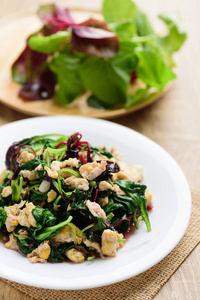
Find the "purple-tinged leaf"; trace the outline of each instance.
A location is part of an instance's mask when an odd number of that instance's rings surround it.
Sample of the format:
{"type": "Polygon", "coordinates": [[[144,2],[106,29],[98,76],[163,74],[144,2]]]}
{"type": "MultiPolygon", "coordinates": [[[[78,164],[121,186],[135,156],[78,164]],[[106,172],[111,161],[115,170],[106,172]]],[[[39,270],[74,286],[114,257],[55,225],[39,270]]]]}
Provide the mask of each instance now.
{"type": "Polygon", "coordinates": [[[26,81],[30,81],[37,77],[42,72],[44,63],[46,62],[48,55],[48,54],[39,53],[35,51],[33,51],[27,44],[24,50],[13,64],[12,67],[12,77],[15,82],[19,83],[23,83],[26,81]]]}
{"type": "Polygon", "coordinates": [[[8,170],[11,170],[11,157],[14,152],[18,149],[20,144],[18,143],[20,142],[14,142],[8,149],[6,153],[6,156],[5,160],[6,166],[8,170]]]}
{"type": "Polygon", "coordinates": [[[81,52],[86,53],[90,55],[95,55],[101,57],[112,57],[118,52],[119,48],[119,42],[118,38],[114,33],[110,31],[105,23],[101,21],[93,19],[90,19],[80,24],[72,26],[72,52],[81,52]]]}
{"type": "Polygon", "coordinates": [[[19,95],[22,99],[27,100],[39,100],[48,99],[54,96],[55,86],[56,83],[54,74],[48,69],[46,69],[40,76],[32,81],[27,81],[23,83],[21,88],[19,92],[19,95]]]}
{"type": "Polygon", "coordinates": [[[61,7],[56,4],[52,4],[48,5],[41,5],[38,11],[38,15],[42,21],[45,25],[52,26],[53,30],[54,33],[58,31],[66,30],[68,27],[75,24],[70,10],[61,7]]]}

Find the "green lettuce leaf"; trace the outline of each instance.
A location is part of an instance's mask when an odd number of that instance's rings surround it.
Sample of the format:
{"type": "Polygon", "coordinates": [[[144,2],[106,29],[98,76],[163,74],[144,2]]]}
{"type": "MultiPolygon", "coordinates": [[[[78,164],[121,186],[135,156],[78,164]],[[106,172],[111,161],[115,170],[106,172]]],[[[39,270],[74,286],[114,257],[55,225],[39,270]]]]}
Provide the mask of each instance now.
{"type": "Polygon", "coordinates": [[[137,68],[137,75],[143,82],[152,87],[153,87],[157,88],[161,90],[165,87],[168,82],[176,78],[176,76],[169,66],[165,63],[164,59],[157,53],[154,51],[150,49],[144,49],[138,48],[136,52],[137,58],[138,56],[139,62],[137,68]]]}
{"type": "Polygon", "coordinates": [[[50,64],[50,69],[56,74],[57,78],[57,88],[56,92],[55,97],[61,104],[68,104],[82,92],[83,87],[79,74],[80,59],[67,54],[56,54],[58,55],[54,55],[54,57],[51,63],[50,64]]]}
{"type": "Polygon", "coordinates": [[[80,73],[82,81],[84,86],[89,90],[98,98],[103,102],[110,104],[124,103],[126,99],[126,92],[129,78],[128,74],[118,67],[112,63],[109,59],[100,58],[95,56],[85,60],[80,67],[80,73]]]}
{"type": "Polygon", "coordinates": [[[136,93],[132,95],[130,94],[127,99],[125,106],[126,108],[130,108],[132,106],[136,103],[140,101],[146,94],[149,88],[147,87],[145,88],[139,88],[136,92],[136,93]]]}
{"type": "Polygon", "coordinates": [[[132,1],[133,0],[104,0],[103,5],[103,15],[105,20],[109,25],[109,23],[118,22],[129,19],[134,19],[136,15],[137,11],[137,7],[136,6],[132,1]]]}
{"type": "Polygon", "coordinates": [[[169,33],[165,37],[159,38],[158,39],[159,42],[165,50],[166,51],[171,54],[179,50],[183,44],[187,37],[186,29],[185,28],[179,15],[175,13],[167,13],[163,14],[160,14],[159,17],[166,25],[168,29],[169,33]]]}
{"type": "Polygon", "coordinates": [[[29,38],[28,43],[28,44],[32,50],[43,53],[49,53],[56,52],[62,45],[64,46],[69,40],[71,35],[69,31],[60,31],[56,33],[48,36],[33,36],[29,38]]]}
{"type": "Polygon", "coordinates": [[[136,19],[136,23],[137,31],[140,36],[144,36],[154,34],[154,31],[146,14],[144,13],[140,10],[137,11],[136,19]]]}
{"type": "Polygon", "coordinates": [[[119,37],[120,41],[129,41],[134,34],[136,33],[137,29],[135,23],[134,24],[133,20],[126,20],[124,21],[113,23],[110,24],[109,27],[113,32],[115,32],[118,37],[119,37]]]}

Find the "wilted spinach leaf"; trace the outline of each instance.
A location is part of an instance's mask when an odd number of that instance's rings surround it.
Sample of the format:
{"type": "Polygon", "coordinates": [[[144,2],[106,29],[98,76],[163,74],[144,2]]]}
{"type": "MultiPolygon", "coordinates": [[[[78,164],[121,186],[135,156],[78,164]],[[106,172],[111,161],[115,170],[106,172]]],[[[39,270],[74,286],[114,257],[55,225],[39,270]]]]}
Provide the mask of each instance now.
{"type": "Polygon", "coordinates": [[[1,206],[0,208],[0,230],[2,228],[5,223],[7,216],[6,212],[5,211],[1,206]]]}

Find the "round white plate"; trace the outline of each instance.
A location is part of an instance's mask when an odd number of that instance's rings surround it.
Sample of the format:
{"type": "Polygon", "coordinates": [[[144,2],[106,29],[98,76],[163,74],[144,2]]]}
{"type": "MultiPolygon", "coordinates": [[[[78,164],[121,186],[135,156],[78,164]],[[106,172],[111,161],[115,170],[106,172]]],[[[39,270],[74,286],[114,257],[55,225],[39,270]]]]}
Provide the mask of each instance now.
{"type": "Polygon", "coordinates": [[[55,264],[50,263],[44,264],[31,264],[26,258],[15,251],[6,249],[0,242],[0,276],[4,278],[25,284],[43,288],[58,289],[80,289],[91,288],[111,284],[134,276],[148,269],[157,263],[167,255],[177,244],[183,235],[187,227],[189,221],[191,208],[191,198],[189,188],[186,180],[180,168],[171,156],[164,150],[154,142],[140,134],[130,129],[114,123],[106,121],[81,117],[76,117],[58,116],[56,117],[45,117],[33,118],[15,122],[1,127],[0,132],[1,147],[0,148],[0,162],[1,170],[3,170],[6,150],[11,143],[30,136],[51,133],[62,133],[68,135],[78,131],[83,134],[83,139],[88,141],[94,145],[104,145],[108,147],[115,146],[123,155],[124,160],[130,165],[142,165],[144,168],[144,182],[153,195],[154,209],[149,214],[152,227],[152,232],[148,233],[144,223],[128,240],[124,247],[119,250],[116,258],[99,259],[78,264],[67,263],[55,264]]]}

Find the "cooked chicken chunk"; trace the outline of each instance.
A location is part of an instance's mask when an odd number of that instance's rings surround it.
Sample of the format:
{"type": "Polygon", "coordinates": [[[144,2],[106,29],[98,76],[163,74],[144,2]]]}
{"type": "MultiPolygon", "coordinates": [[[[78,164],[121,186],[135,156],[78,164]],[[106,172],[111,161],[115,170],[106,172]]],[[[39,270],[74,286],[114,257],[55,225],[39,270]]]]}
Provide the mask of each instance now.
{"type": "Polygon", "coordinates": [[[119,153],[115,147],[112,147],[111,150],[111,154],[113,155],[117,162],[122,160],[122,156],[121,153],[119,153]]]}
{"type": "Polygon", "coordinates": [[[36,221],[31,212],[32,212],[32,209],[36,207],[35,206],[33,203],[28,203],[27,201],[26,206],[23,210],[21,210],[18,217],[18,221],[20,225],[28,227],[32,226],[34,227],[38,226],[36,224],[36,221]]]}
{"type": "Polygon", "coordinates": [[[19,249],[16,238],[15,238],[13,234],[10,234],[9,237],[9,241],[6,243],[5,243],[4,247],[10,249],[14,250],[18,250],[19,249]]]}
{"type": "Polygon", "coordinates": [[[32,263],[40,262],[42,263],[46,263],[51,251],[51,249],[49,245],[49,241],[45,241],[39,245],[38,248],[34,249],[31,253],[27,255],[28,260],[32,263]]]}
{"type": "Polygon", "coordinates": [[[12,232],[18,224],[19,223],[18,221],[18,217],[11,214],[9,214],[6,219],[5,226],[6,224],[6,228],[8,232],[12,232]]]}
{"type": "Polygon", "coordinates": [[[57,235],[51,238],[52,243],[55,245],[60,245],[58,244],[68,242],[68,243],[72,242],[75,242],[75,238],[78,244],[80,244],[81,243],[83,238],[85,238],[85,236],[83,236],[79,237],[78,234],[80,231],[80,229],[73,224],[72,224],[76,230],[76,238],[74,231],[72,227],[68,225],[64,226],[57,235]]]}
{"type": "Polygon", "coordinates": [[[104,219],[102,220],[106,220],[106,218],[107,218],[105,213],[104,211],[98,203],[92,202],[89,200],[87,200],[86,203],[87,208],[88,208],[92,215],[100,218],[100,217],[104,219]]]}
{"type": "Polygon", "coordinates": [[[107,203],[108,205],[108,197],[104,197],[106,198],[99,198],[99,205],[102,207],[106,205],[107,203]]]}
{"type": "Polygon", "coordinates": [[[35,170],[29,171],[31,170],[21,170],[20,173],[23,177],[28,179],[29,181],[36,180],[37,179],[37,175],[35,170]]]}
{"type": "Polygon", "coordinates": [[[58,177],[58,172],[47,167],[45,165],[44,168],[47,172],[48,176],[54,179],[57,179],[58,177]]]}
{"type": "Polygon", "coordinates": [[[111,256],[115,257],[117,255],[117,251],[116,251],[118,248],[123,246],[123,242],[118,243],[117,240],[117,239],[121,239],[123,238],[123,234],[119,234],[117,231],[113,231],[109,229],[105,229],[102,235],[101,242],[102,240],[102,245],[101,249],[104,255],[111,256]]]}
{"type": "Polygon", "coordinates": [[[75,176],[71,176],[69,177],[64,180],[65,184],[70,186],[74,188],[77,188],[81,190],[86,191],[89,189],[89,184],[87,180],[83,178],[78,178],[75,176]]]}
{"type": "Polygon", "coordinates": [[[125,192],[116,184],[113,185],[113,190],[116,194],[121,195],[125,195],[125,192]]]}
{"type": "Polygon", "coordinates": [[[77,158],[70,158],[67,160],[62,161],[64,162],[57,161],[53,161],[51,164],[51,169],[54,170],[58,171],[59,173],[60,169],[62,169],[66,167],[77,168],[78,166],[79,160],[78,162],[77,158]]]}
{"type": "MultiPolygon", "coordinates": [[[[124,246],[124,242],[117,242],[117,249],[123,247],[124,246]]],[[[121,234],[117,232],[117,239],[124,239],[124,237],[122,233],[121,234]]]]}
{"type": "Polygon", "coordinates": [[[7,215],[6,222],[5,221],[6,228],[8,232],[12,232],[18,224],[19,223],[18,218],[19,212],[20,214],[20,209],[25,203],[25,201],[22,201],[18,204],[16,204],[12,206],[4,207],[4,211],[5,210],[7,215]]]}
{"type": "Polygon", "coordinates": [[[101,154],[101,153],[97,153],[92,157],[93,161],[102,161],[105,160],[103,161],[109,160],[107,156],[101,154]]]}
{"type": "Polygon", "coordinates": [[[35,156],[31,153],[28,152],[28,151],[25,151],[21,152],[21,153],[18,158],[18,160],[20,163],[21,164],[22,164],[31,160],[35,158],[35,156]]]}
{"type": "Polygon", "coordinates": [[[1,193],[2,197],[6,198],[7,197],[11,195],[12,194],[12,190],[11,186],[8,186],[4,187],[1,193]]]}
{"type": "Polygon", "coordinates": [[[66,251],[65,254],[71,261],[78,263],[83,262],[85,259],[85,257],[83,253],[74,248],[71,249],[66,251]]]}
{"type": "Polygon", "coordinates": [[[104,191],[113,190],[113,186],[109,183],[106,181],[100,181],[98,188],[99,188],[99,191],[104,191]]]}
{"type": "MultiPolygon", "coordinates": [[[[44,168],[47,172],[49,177],[56,179],[57,179],[59,171],[64,168],[66,167],[73,168],[75,167],[76,169],[78,166],[78,160],[75,158],[69,158],[69,159],[62,162],[58,161],[53,161],[51,164],[51,168],[45,167],[44,168]]],[[[72,173],[65,171],[61,174],[63,178],[65,178],[72,175],[70,174],[72,173]]]]}
{"type": "Polygon", "coordinates": [[[99,176],[101,174],[106,170],[106,165],[107,165],[106,161],[102,161],[99,163],[98,164],[95,160],[94,162],[85,164],[80,167],[79,171],[82,177],[86,178],[88,180],[92,180],[99,176]]]}
{"type": "Polygon", "coordinates": [[[93,248],[95,250],[99,253],[101,257],[103,256],[100,245],[96,242],[92,242],[88,239],[86,239],[83,241],[85,245],[89,248],[93,248]]]}
{"type": "Polygon", "coordinates": [[[57,196],[57,193],[53,190],[51,189],[47,194],[47,198],[48,196],[47,201],[47,202],[51,202],[55,200],[57,196]]]}
{"type": "Polygon", "coordinates": [[[18,224],[22,225],[23,226],[29,227],[31,226],[36,227],[36,221],[33,216],[31,212],[32,210],[35,206],[31,203],[26,202],[26,206],[24,209],[20,210],[20,208],[24,205],[25,201],[22,201],[18,204],[12,205],[14,206],[4,207],[4,208],[7,214],[7,218],[5,224],[8,232],[9,232],[13,231],[18,224]]]}
{"type": "Polygon", "coordinates": [[[113,174],[113,176],[112,180],[115,181],[117,178],[123,180],[132,180],[138,182],[140,182],[143,178],[143,168],[140,166],[136,166],[128,167],[126,163],[122,162],[118,162],[118,163],[120,167],[120,171],[117,173],[113,174]]]}

